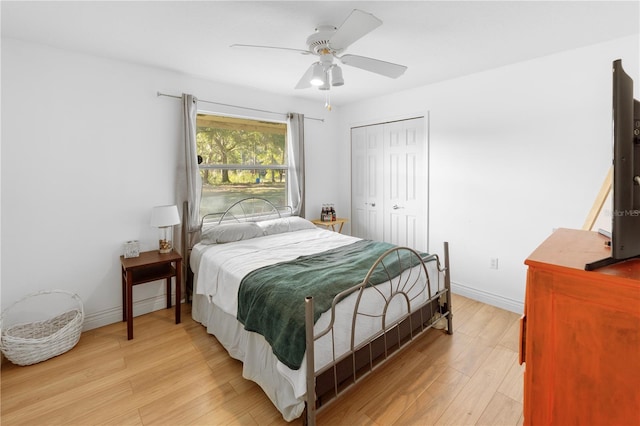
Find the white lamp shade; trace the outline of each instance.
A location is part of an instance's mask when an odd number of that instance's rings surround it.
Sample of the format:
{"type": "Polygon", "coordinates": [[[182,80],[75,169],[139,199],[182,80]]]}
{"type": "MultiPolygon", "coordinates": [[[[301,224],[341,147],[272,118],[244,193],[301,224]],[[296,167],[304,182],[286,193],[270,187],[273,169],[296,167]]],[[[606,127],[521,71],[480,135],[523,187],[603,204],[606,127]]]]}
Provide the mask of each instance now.
{"type": "Polygon", "coordinates": [[[331,85],[334,86],[340,86],[344,85],[344,80],[342,74],[342,70],[336,65],[331,68],[331,85]]]}
{"type": "Polygon", "coordinates": [[[330,88],[329,80],[328,77],[328,73],[325,73],[325,79],[322,85],[318,86],[318,89],[321,90],[329,90],[330,88]]]}
{"type": "Polygon", "coordinates": [[[167,227],[175,225],[180,224],[180,219],[177,207],[176,205],[168,205],[164,206],[157,206],[153,208],[150,222],[151,226],[160,227],[167,227]]]}
{"type": "Polygon", "coordinates": [[[319,62],[317,62],[313,65],[312,72],[312,76],[310,82],[311,85],[316,86],[320,86],[324,84],[325,84],[325,72],[322,66],[319,62]]]}

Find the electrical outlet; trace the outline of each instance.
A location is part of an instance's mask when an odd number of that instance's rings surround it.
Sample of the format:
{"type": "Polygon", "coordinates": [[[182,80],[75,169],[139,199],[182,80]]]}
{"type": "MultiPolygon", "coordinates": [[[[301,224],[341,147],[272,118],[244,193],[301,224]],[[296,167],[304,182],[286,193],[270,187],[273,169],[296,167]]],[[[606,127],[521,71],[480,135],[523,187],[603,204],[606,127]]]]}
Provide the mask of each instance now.
{"type": "Polygon", "coordinates": [[[498,258],[491,258],[490,261],[490,269],[498,269],[498,258]]]}

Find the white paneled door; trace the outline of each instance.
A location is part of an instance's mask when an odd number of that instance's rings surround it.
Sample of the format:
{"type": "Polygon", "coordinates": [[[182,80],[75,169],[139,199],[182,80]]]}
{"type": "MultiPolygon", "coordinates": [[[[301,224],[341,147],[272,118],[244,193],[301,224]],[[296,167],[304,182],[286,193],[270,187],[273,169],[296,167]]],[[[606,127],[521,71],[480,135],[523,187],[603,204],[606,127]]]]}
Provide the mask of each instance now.
{"type": "Polygon", "coordinates": [[[351,132],[352,140],[352,222],[351,227],[352,235],[366,239],[383,241],[383,125],[378,125],[364,127],[352,128],[351,132]]]}
{"type": "Polygon", "coordinates": [[[426,250],[426,224],[427,220],[426,205],[426,196],[428,188],[428,176],[426,168],[425,132],[424,119],[415,119],[385,124],[384,129],[384,143],[383,148],[384,168],[384,203],[383,207],[384,229],[384,241],[399,245],[412,247],[421,250],[426,250]]]}
{"type": "Polygon", "coordinates": [[[361,238],[374,239],[426,251],[427,247],[428,217],[428,193],[427,148],[425,119],[421,117],[412,119],[355,128],[352,131],[352,234],[361,238]]]}

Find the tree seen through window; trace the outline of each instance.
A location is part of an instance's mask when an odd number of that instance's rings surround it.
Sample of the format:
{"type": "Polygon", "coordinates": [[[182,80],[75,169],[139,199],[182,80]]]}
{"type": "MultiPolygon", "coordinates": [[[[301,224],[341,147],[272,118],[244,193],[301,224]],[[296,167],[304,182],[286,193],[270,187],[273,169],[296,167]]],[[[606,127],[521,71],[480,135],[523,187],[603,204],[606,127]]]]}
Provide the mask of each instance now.
{"type": "Polygon", "coordinates": [[[285,123],[270,122],[205,114],[198,114],[196,136],[198,154],[202,157],[200,168],[203,184],[200,208],[201,214],[224,211],[227,207],[236,201],[251,196],[266,198],[274,204],[280,206],[287,205],[286,175],[287,163],[286,134],[287,127],[285,123]]]}

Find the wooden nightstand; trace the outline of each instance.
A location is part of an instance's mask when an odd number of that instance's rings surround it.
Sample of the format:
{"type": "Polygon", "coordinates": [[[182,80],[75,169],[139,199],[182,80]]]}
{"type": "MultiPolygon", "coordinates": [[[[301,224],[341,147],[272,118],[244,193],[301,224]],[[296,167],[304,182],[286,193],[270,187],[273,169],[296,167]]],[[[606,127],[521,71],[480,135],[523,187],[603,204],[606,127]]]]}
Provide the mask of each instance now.
{"type": "Polygon", "coordinates": [[[140,253],[139,257],[129,258],[120,257],[122,269],[123,321],[127,321],[127,336],[130,341],[133,337],[133,311],[132,288],[136,285],[159,280],[166,279],[166,287],[167,309],[171,308],[171,278],[176,276],[176,298],[175,315],[176,325],[181,322],[180,314],[181,310],[180,302],[181,298],[181,273],[182,257],[178,252],[174,251],[170,253],[160,254],[157,250],[140,253]]]}
{"type": "Polygon", "coordinates": [[[345,218],[337,218],[336,220],[332,221],[323,221],[319,219],[315,219],[311,220],[311,222],[318,226],[323,226],[327,228],[327,229],[331,228],[334,231],[336,231],[335,226],[339,224],[339,228],[336,232],[341,233],[344,225],[349,220],[345,218]]]}

